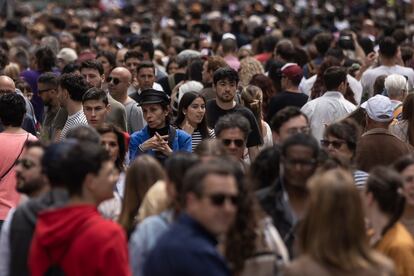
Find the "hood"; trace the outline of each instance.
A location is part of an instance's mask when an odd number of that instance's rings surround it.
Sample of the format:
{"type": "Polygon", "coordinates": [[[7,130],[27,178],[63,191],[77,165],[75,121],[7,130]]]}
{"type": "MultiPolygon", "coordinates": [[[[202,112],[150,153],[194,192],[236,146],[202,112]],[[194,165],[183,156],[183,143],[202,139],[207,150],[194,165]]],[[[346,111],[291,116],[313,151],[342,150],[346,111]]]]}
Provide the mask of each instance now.
{"type": "Polygon", "coordinates": [[[36,228],[35,236],[39,245],[49,252],[51,256],[63,254],[76,236],[79,235],[84,228],[86,222],[94,217],[99,216],[95,205],[88,205],[77,205],[65,207],[54,210],[44,212],[39,215],[38,221],[36,228]]]}

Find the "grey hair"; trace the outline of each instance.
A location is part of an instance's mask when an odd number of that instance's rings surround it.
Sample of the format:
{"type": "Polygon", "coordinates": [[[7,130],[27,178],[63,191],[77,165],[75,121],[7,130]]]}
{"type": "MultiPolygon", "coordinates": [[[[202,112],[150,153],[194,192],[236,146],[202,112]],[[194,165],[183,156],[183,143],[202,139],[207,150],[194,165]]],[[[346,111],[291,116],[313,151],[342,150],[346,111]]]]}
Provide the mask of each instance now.
{"type": "Polygon", "coordinates": [[[223,130],[237,128],[241,130],[244,135],[244,137],[246,140],[251,130],[250,124],[248,120],[240,113],[236,112],[234,113],[228,114],[224,116],[219,119],[215,126],[215,133],[218,138],[223,130]]]}
{"type": "Polygon", "coordinates": [[[388,95],[390,98],[394,98],[402,96],[407,90],[408,89],[407,85],[407,81],[405,77],[401,75],[397,74],[392,74],[385,78],[384,85],[384,87],[387,91],[388,95]]]}

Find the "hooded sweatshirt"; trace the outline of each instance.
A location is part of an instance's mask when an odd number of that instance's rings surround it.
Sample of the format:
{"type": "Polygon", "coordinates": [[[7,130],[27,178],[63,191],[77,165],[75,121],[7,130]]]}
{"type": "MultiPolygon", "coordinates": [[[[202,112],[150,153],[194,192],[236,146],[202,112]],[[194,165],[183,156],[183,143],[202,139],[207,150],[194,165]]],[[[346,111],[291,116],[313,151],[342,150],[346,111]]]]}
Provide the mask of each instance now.
{"type": "Polygon", "coordinates": [[[125,234],[121,227],[113,222],[103,219],[98,212],[95,205],[75,205],[44,212],[40,214],[38,220],[30,251],[29,262],[29,266],[32,276],[43,276],[46,271],[54,265],[58,266],[64,271],[66,275],[76,276],[93,275],[115,275],[119,276],[130,275],[128,260],[127,243],[125,234]]]}

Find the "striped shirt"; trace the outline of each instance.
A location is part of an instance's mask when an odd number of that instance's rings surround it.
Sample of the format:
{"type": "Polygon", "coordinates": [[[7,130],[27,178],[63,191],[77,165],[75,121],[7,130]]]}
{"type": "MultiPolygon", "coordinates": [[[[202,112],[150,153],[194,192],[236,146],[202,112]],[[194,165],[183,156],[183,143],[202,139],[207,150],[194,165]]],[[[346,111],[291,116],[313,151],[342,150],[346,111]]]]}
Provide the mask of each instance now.
{"type": "Polygon", "coordinates": [[[83,112],[83,109],[82,109],[76,113],[72,115],[68,116],[67,120],[62,130],[59,141],[60,140],[62,140],[65,138],[68,131],[73,128],[82,125],[88,125],[88,123],[86,117],[83,112]]]}
{"type": "Polygon", "coordinates": [[[369,174],[363,171],[359,170],[355,170],[353,174],[354,178],[354,181],[358,190],[364,190],[365,188],[366,182],[369,176],[369,174]]]}
{"type": "MultiPolygon", "coordinates": [[[[192,134],[192,152],[194,152],[195,148],[200,144],[203,139],[203,138],[199,130],[197,128],[192,134]]],[[[214,130],[208,129],[209,134],[207,138],[215,138],[215,135],[214,130]]]]}

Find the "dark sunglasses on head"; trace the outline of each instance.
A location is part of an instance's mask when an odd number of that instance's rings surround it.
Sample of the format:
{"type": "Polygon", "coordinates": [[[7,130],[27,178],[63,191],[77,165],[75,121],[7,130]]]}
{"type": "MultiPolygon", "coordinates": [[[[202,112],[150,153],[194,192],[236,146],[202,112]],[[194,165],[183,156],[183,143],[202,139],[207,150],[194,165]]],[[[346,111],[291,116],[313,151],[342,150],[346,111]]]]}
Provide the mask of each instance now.
{"type": "Polygon", "coordinates": [[[229,200],[232,205],[235,206],[237,205],[239,197],[234,195],[229,195],[218,193],[216,194],[212,194],[207,196],[212,204],[219,207],[219,206],[223,206],[226,200],[229,200]]]}
{"type": "Polygon", "coordinates": [[[20,164],[24,167],[22,168],[29,169],[35,166],[36,165],[33,161],[26,159],[18,159],[20,160],[16,160],[15,164],[16,166],[20,164]]]}
{"type": "Polygon", "coordinates": [[[324,139],[325,140],[321,140],[321,143],[322,147],[328,148],[330,144],[331,146],[332,144],[333,148],[338,149],[344,144],[346,143],[345,141],[335,140],[331,141],[324,139]]]}
{"type": "Polygon", "coordinates": [[[120,83],[120,79],[111,77],[108,77],[106,81],[109,83],[113,82],[114,85],[118,85],[120,83]]]}
{"type": "Polygon", "coordinates": [[[244,144],[244,140],[240,139],[222,139],[223,144],[226,146],[230,146],[231,143],[234,143],[236,146],[237,147],[241,148],[244,144]]]}

